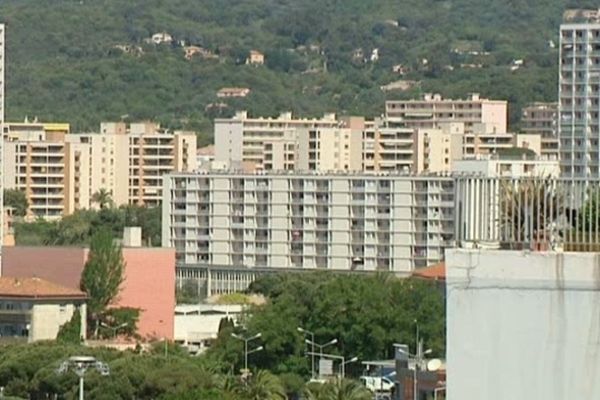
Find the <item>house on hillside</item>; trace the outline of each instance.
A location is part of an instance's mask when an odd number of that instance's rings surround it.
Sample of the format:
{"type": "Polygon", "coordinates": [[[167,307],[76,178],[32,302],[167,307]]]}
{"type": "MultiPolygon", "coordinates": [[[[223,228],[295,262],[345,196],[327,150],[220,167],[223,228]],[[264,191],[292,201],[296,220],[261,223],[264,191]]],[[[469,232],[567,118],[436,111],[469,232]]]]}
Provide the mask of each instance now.
{"type": "Polygon", "coordinates": [[[255,50],[250,50],[249,55],[246,60],[246,64],[257,65],[263,65],[265,61],[265,57],[264,54],[259,51],[255,50]]]}
{"type": "Polygon", "coordinates": [[[0,277],[0,337],[4,339],[8,338],[21,339],[31,342],[42,340],[55,340],[61,326],[70,321],[75,312],[79,310],[80,320],[80,336],[85,339],[87,313],[86,308],[87,295],[80,290],[66,287],[35,277],[23,278],[0,277]]]}
{"type": "Polygon", "coordinates": [[[245,97],[250,93],[250,89],[249,88],[237,87],[227,87],[220,89],[217,93],[217,97],[221,98],[234,97],[245,97]]]}
{"type": "Polygon", "coordinates": [[[150,40],[153,43],[157,45],[165,43],[165,44],[169,44],[173,42],[173,38],[172,37],[169,33],[165,32],[159,32],[161,33],[157,33],[153,34],[150,40]]]}

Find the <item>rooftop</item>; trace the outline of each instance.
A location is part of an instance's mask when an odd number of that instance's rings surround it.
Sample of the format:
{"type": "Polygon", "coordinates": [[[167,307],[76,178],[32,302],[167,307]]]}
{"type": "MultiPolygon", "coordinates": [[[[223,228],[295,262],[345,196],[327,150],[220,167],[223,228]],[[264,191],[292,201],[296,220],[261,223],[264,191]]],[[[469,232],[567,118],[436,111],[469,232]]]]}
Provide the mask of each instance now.
{"type": "Polygon", "coordinates": [[[22,278],[0,277],[0,297],[7,298],[49,299],[84,299],[88,296],[84,292],[59,285],[53,283],[36,277],[30,278],[22,278]]]}
{"type": "Polygon", "coordinates": [[[446,280],[446,271],[445,262],[441,262],[436,264],[427,267],[416,269],[412,276],[415,277],[430,280],[446,280]]]}

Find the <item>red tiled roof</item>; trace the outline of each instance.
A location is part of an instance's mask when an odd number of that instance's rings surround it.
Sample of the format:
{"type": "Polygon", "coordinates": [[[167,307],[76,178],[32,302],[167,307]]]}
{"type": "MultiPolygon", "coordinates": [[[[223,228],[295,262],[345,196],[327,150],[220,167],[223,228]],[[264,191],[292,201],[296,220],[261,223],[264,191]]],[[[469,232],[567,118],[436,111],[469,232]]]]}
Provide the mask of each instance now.
{"type": "Polygon", "coordinates": [[[84,299],[88,296],[82,291],[58,285],[48,281],[36,277],[30,278],[22,278],[0,277],[0,297],[30,298],[33,299],[84,299]]]}
{"type": "Polygon", "coordinates": [[[413,276],[419,278],[435,280],[445,280],[446,277],[445,262],[442,262],[426,267],[418,269],[413,272],[413,276]]]}

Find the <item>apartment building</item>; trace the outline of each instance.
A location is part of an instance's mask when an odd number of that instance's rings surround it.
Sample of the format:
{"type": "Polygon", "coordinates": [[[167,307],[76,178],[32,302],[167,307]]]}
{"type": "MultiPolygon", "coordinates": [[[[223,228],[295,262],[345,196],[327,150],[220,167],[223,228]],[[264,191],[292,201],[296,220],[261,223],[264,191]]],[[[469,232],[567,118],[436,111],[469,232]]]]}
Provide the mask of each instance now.
{"type": "Polygon", "coordinates": [[[527,105],[522,110],[521,125],[521,131],[526,134],[536,134],[541,136],[541,155],[550,159],[559,159],[558,120],[558,103],[543,103],[539,102],[527,105]]]}
{"type": "Polygon", "coordinates": [[[131,204],[157,206],[162,198],[162,175],[175,171],[191,171],[196,169],[196,137],[194,133],[179,132],[171,133],[163,130],[155,123],[102,123],[101,133],[87,134],[70,134],[68,124],[25,123],[7,123],[4,130],[4,187],[25,191],[30,205],[28,215],[32,218],[56,219],[80,209],[96,207],[92,200],[93,194],[101,189],[109,190],[116,205],[131,204]]]}
{"type": "Polygon", "coordinates": [[[559,117],[558,134],[560,141],[560,156],[562,173],[566,176],[575,177],[600,177],[600,85],[598,81],[600,77],[600,17],[597,10],[577,10],[566,12],[560,30],[559,85],[559,117]]]}
{"type": "Polygon", "coordinates": [[[422,100],[399,100],[387,101],[385,105],[385,117],[391,123],[401,124],[403,126],[416,129],[421,128],[430,129],[438,127],[440,123],[459,122],[464,123],[466,133],[471,133],[476,124],[484,124],[488,130],[486,133],[507,133],[507,101],[491,100],[482,98],[477,94],[473,94],[466,99],[444,99],[440,94],[425,94],[422,100]]]}
{"type": "Polygon", "coordinates": [[[308,147],[308,139],[310,131],[316,132],[322,129],[330,129],[341,128],[342,124],[336,118],[335,114],[326,114],[322,119],[299,119],[293,118],[291,113],[283,113],[275,118],[250,118],[246,112],[238,112],[233,118],[223,119],[215,119],[215,161],[224,165],[228,168],[249,171],[269,169],[290,169],[297,152],[298,141],[303,140],[308,147]],[[274,149],[285,145],[286,154],[285,163],[282,159],[278,164],[265,159],[265,153],[282,154],[274,149]]]}
{"type": "Polygon", "coordinates": [[[175,247],[179,266],[214,266],[226,268],[247,268],[259,270],[314,269],[349,271],[389,271],[399,274],[407,274],[415,268],[429,265],[442,259],[444,249],[452,238],[454,230],[453,223],[454,191],[452,178],[444,176],[412,176],[395,173],[390,174],[338,173],[330,174],[290,172],[237,173],[224,171],[195,174],[171,174],[166,178],[163,196],[163,246],[175,247]]]}
{"type": "Polygon", "coordinates": [[[529,156],[525,155],[512,157],[506,156],[490,155],[492,156],[481,156],[476,159],[466,160],[456,160],[453,165],[453,171],[465,174],[474,174],[487,177],[506,177],[510,178],[529,177],[552,177],[557,178],[560,174],[560,168],[558,160],[554,159],[549,159],[543,156],[529,156]]]}

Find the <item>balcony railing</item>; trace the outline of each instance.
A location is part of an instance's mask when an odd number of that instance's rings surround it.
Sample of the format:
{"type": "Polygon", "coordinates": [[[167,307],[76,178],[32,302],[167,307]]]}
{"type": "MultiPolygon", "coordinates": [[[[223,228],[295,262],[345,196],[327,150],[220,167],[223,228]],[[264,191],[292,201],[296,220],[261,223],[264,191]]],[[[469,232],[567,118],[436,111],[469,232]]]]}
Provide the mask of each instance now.
{"type": "Polygon", "coordinates": [[[456,238],[459,243],[477,246],[489,244],[503,248],[542,250],[587,251],[600,251],[600,179],[544,178],[457,178],[456,225],[456,238]]]}

